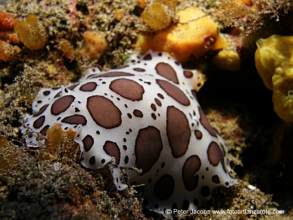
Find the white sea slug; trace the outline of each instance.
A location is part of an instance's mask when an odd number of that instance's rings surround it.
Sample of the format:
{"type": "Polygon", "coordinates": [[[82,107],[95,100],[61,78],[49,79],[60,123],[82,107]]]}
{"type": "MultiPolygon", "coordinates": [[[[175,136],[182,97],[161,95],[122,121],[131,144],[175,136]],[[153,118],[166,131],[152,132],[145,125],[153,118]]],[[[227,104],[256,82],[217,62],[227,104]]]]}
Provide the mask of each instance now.
{"type": "Polygon", "coordinates": [[[33,104],[33,115],[26,117],[22,130],[27,136],[27,144],[31,146],[36,144],[38,137],[46,136],[46,130],[54,124],[59,123],[64,130],[71,129],[77,130],[75,140],[79,145],[81,151],[80,162],[85,168],[98,169],[107,166],[112,172],[114,182],[118,190],[124,190],[128,184],[145,184],[145,200],[147,208],[161,212],[164,208],[195,209],[211,196],[211,190],[219,186],[231,186],[236,182],[229,174],[230,169],[226,158],[224,143],[214,128],[211,127],[202,111],[192,90],[198,79],[198,74],[188,71],[184,71],[181,65],[165,54],[152,52],[134,59],[126,67],[105,72],[100,72],[95,68],[89,70],[87,75],[80,82],[56,89],[42,89],[33,104]],[[124,174],[129,178],[123,179],[124,174]]]}

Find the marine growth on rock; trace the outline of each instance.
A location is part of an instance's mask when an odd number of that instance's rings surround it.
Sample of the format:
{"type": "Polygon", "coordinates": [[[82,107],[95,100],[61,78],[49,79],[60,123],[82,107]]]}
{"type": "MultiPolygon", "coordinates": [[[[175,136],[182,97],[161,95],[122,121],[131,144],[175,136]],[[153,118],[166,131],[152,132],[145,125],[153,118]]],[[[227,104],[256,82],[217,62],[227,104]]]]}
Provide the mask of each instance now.
{"type": "Polygon", "coordinates": [[[76,133],[75,142],[79,144],[81,153],[80,158],[81,165],[87,168],[94,169],[108,167],[112,174],[114,182],[118,190],[125,190],[129,184],[140,185],[145,184],[145,201],[148,208],[162,213],[165,208],[175,207],[185,209],[191,209],[196,208],[211,197],[211,191],[218,186],[231,186],[236,182],[229,174],[230,169],[226,155],[224,142],[215,129],[210,125],[199,104],[193,91],[198,79],[198,73],[184,70],[179,63],[165,53],[150,52],[144,55],[132,57],[128,65],[121,68],[105,72],[101,72],[96,68],[89,69],[86,76],[77,83],[52,89],[42,89],[33,103],[33,115],[29,115],[25,118],[22,130],[28,146],[37,147],[44,139],[47,129],[58,123],[65,130],[73,129],[76,133]]]}

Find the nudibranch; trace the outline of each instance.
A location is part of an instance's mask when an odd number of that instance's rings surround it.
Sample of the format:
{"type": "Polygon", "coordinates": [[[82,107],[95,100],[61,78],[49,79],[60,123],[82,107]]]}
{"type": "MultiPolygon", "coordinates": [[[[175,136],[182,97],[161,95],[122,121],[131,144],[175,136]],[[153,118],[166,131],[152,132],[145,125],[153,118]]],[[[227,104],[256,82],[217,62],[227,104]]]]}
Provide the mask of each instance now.
{"type": "Polygon", "coordinates": [[[118,190],[123,190],[127,188],[128,184],[145,185],[144,195],[146,205],[149,209],[161,212],[166,208],[191,209],[196,208],[211,197],[211,191],[218,186],[232,186],[236,180],[230,176],[230,169],[226,155],[224,142],[215,129],[210,125],[199,104],[193,91],[198,79],[198,73],[182,69],[181,65],[165,53],[151,52],[144,55],[136,56],[124,67],[105,72],[101,72],[96,68],[89,69],[85,77],[77,83],[52,89],[42,89],[33,103],[33,115],[25,117],[22,129],[28,146],[37,146],[38,139],[46,136],[47,129],[57,123],[65,130],[72,129],[76,131],[75,141],[79,144],[81,153],[80,162],[82,166],[92,169],[97,169],[107,166],[113,175],[113,181],[118,190]]]}

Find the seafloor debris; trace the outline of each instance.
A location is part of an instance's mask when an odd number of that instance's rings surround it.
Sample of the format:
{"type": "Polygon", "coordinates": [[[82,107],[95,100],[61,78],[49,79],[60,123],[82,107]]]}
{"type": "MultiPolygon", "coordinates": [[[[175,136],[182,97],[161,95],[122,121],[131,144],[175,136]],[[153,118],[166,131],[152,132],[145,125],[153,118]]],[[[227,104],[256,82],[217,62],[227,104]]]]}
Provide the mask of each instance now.
{"type": "Polygon", "coordinates": [[[177,60],[182,61],[186,61],[191,58],[192,55],[198,57],[206,53],[212,47],[215,42],[218,35],[218,27],[217,23],[213,21],[213,19],[198,8],[194,7],[191,7],[184,9],[177,12],[178,19],[178,23],[175,24],[164,30],[157,32],[153,35],[142,35],[138,40],[137,44],[137,48],[141,51],[147,51],[148,49],[152,49],[158,51],[166,51],[173,55],[177,60]]]}
{"type": "Polygon", "coordinates": [[[260,39],[257,43],[258,50],[257,48],[255,55],[255,59],[256,67],[266,87],[267,87],[273,91],[273,98],[274,108],[279,117],[288,122],[293,122],[293,36],[282,36],[274,35],[270,37],[265,39],[260,39]]]}
{"type": "MultiPolygon", "coordinates": [[[[175,204],[177,208],[188,209],[193,209],[205,203],[211,196],[212,189],[222,186],[231,186],[236,182],[230,175],[230,168],[228,164],[224,142],[215,129],[211,126],[194,96],[192,87],[198,79],[197,74],[190,71],[184,71],[180,65],[166,54],[159,52],[146,54],[136,60],[131,60],[132,64],[126,67],[104,73],[97,72],[96,68],[90,69],[84,79],[77,83],[56,89],[42,89],[33,104],[33,115],[26,118],[22,128],[23,133],[28,135],[26,139],[28,145],[37,147],[49,128],[58,122],[65,131],[72,129],[76,131],[75,142],[80,145],[81,153],[81,163],[85,168],[96,169],[106,167],[110,169],[116,186],[118,190],[126,190],[128,182],[136,185],[145,184],[145,197],[148,202],[147,207],[163,214],[163,208],[170,208],[175,204]],[[122,173],[126,173],[128,181],[123,181],[122,173]],[[167,145],[166,139],[170,140],[167,145]]],[[[57,132],[52,132],[61,137],[57,126],[57,132]]],[[[54,139],[48,142],[56,144],[54,139]]]]}
{"type": "Polygon", "coordinates": [[[36,50],[44,48],[46,46],[48,38],[46,29],[44,27],[36,15],[29,15],[23,20],[17,20],[15,26],[15,30],[21,42],[28,48],[32,50],[36,50]]]}

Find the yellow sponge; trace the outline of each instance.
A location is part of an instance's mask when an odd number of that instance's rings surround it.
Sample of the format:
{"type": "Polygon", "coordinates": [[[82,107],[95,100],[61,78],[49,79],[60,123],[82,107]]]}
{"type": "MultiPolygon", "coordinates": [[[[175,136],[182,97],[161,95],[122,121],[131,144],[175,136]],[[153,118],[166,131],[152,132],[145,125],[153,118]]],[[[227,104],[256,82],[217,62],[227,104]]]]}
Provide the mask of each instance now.
{"type": "Polygon", "coordinates": [[[256,67],[264,83],[269,89],[273,90],[273,98],[274,108],[277,114],[284,120],[288,122],[293,122],[293,36],[285,36],[273,35],[266,39],[262,39],[257,42],[257,49],[255,55],[255,59],[256,67]]]}
{"type": "Polygon", "coordinates": [[[178,61],[187,61],[192,55],[198,57],[202,55],[210,49],[214,43],[218,35],[218,26],[216,22],[212,20],[213,19],[198,8],[194,7],[190,7],[177,12],[178,22],[163,30],[157,32],[151,35],[144,35],[140,36],[137,42],[137,47],[142,53],[150,49],[158,51],[164,51],[168,52],[174,56],[178,61]]]}

